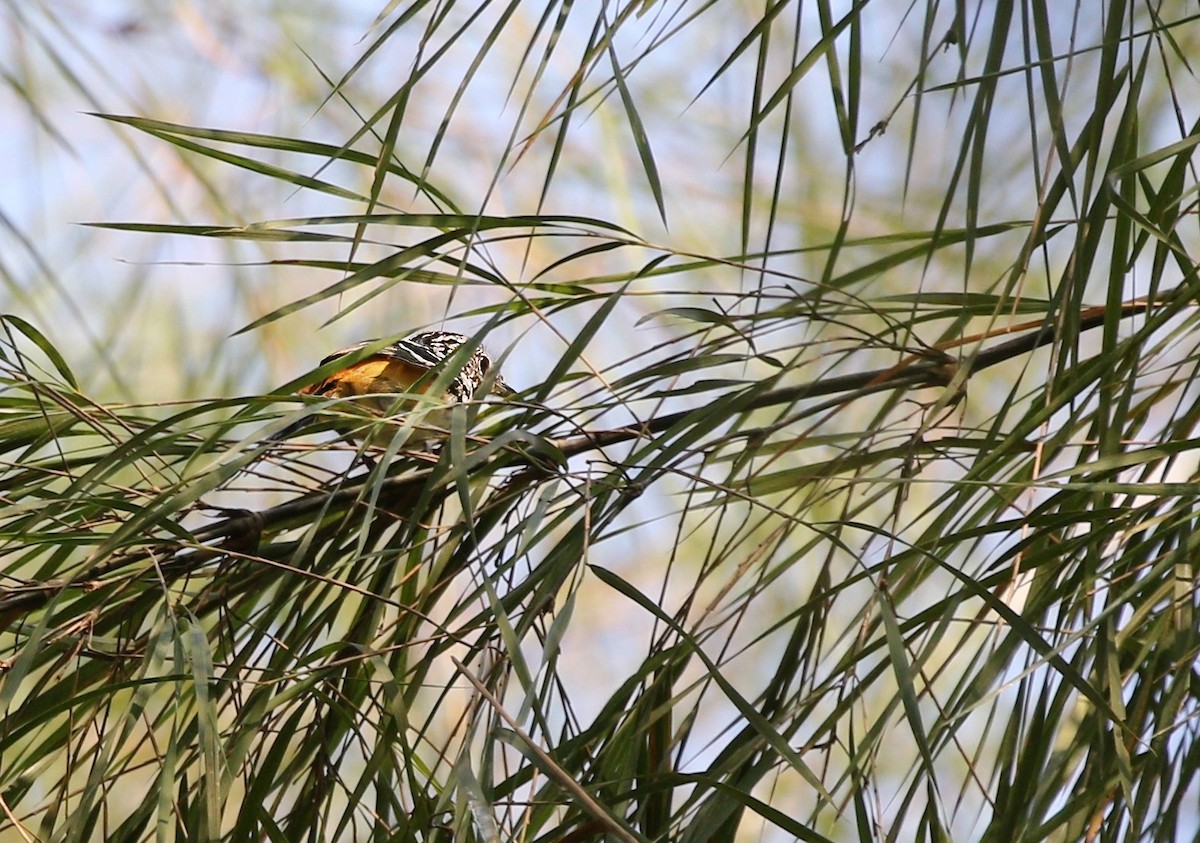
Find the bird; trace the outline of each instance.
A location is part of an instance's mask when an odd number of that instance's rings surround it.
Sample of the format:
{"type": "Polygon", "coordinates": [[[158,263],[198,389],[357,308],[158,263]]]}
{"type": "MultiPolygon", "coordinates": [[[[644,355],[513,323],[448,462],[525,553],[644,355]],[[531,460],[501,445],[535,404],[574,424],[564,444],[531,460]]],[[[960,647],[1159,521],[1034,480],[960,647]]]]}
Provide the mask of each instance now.
{"type": "MultiPolygon", "coordinates": [[[[354,406],[369,415],[380,416],[413,408],[417,400],[399,401],[396,393],[425,393],[438,382],[443,364],[462,346],[471,341],[467,335],[445,331],[428,331],[398,340],[299,390],[300,395],[337,399],[355,399],[354,406]]],[[[507,398],[516,393],[497,372],[492,373],[494,363],[482,347],[475,347],[443,390],[442,402],[447,405],[466,403],[488,394],[507,398]]],[[[448,406],[427,411],[409,435],[407,443],[420,444],[442,437],[448,424],[448,406]]],[[[319,368],[377,343],[379,339],[369,339],[335,351],[320,361],[319,368]]],[[[276,440],[292,437],[311,425],[314,419],[308,417],[295,422],[272,436],[276,440]]],[[[394,429],[367,437],[369,444],[385,448],[390,442],[394,429]]]]}

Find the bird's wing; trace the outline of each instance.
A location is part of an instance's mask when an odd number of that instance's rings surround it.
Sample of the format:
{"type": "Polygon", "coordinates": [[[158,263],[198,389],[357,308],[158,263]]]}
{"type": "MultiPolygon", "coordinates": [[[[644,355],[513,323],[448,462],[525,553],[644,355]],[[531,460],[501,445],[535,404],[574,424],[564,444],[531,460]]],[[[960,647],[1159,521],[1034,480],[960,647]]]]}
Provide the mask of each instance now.
{"type": "Polygon", "coordinates": [[[409,339],[401,339],[381,350],[380,354],[384,356],[427,369],[432,369],[442,362],[445,356],[439,356],[437,352],[424,343],[414,342],[409,339]]]}
{"type": "MultiPolygon", "coordinates": [[[[399,361],[427,369],[432,369],[442,362],[444,356],[438,354],[436,350],[426,344],[408,339],[401,339],[378,350],[372,357],[377,356],[399,361]]],[[[328,363],[358,351],[378,341],[377,339],[363,341],[336,351],[322,359],[319,365],[323,366],[328,363]]]]}
{"type": "Polygon", "coordinates": [[[360,350],[377,341],[378,340],[366,340],[338,350],[328,355],[321,360],[317,367],[323,366],[335,360],[360,350]]]}

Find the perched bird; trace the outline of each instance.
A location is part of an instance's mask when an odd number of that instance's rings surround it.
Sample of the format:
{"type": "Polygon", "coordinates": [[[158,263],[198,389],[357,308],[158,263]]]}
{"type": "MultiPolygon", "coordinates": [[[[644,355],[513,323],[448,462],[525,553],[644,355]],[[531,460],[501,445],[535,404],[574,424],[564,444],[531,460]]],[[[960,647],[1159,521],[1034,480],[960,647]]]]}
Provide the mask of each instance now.
{"type": "MultiPolygon", "coordinates": [[[[324,379],[301,389],[299,394],[331,398],[358,398],[353,405],[371,415],[381,416],[403,410],[415,402],[403,402],[397,407],[396,393],[425,393],[438,381],[442,364],[461,346],[470,340],[466,335],[432,330],[399,340],[335,372],[324,379]]],[[[515,393],[497,373],[489,380],[493,362],[482,348],[476,348],[465,360],[444,391],[442,399],[445,404],[463,403],[481,397],[486,383],[488,394],[505,397],[515,393]]],[[[425,414],[408,439],[410,443],[416,444],[437,438],[448,423],[448,407],[432,409],[425,414]]],[[[365,348],[378,340],[367,340],[334,352],[320,361],[322,366],[365,348]]],[[[273,439],[288,438],[312,424],[312,418],[304,418],[274,435],[273,439]]],[[[389,431],[372,444],[386,446],[393,431],[389,431]]]]}

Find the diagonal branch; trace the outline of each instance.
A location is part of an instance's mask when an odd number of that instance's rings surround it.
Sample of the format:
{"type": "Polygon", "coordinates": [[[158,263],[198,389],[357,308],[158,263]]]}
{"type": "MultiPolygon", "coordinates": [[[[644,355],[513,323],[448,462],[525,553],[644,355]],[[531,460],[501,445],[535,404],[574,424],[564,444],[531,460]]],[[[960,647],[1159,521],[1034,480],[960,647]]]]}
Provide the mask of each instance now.
{"type": "MultiPolygon", "coordinates": [[[[1010,327],[992,334],[954,340],[888,368],[816,379],[810,382],[748,395],[738,411],[752,410],[829,395],[844,395],[847,402],[868,394],[904,387],[947,386],[965,365],[968,376],[1050,344],[1060,335],[1057,328],[1043,320],[1010,327]],[[1018,329],[1032,332],[977,352],[974,356],[957,362],[946,351],[992,336],[1012,333],[1018,329]]],[[[365,475],[332,491],[315,491],[261,511],[241,510],[193,533],[201,548],[179,548],[178,543],[165,541],[157,547],[174,548],[174,556],[159,566],[173,580],[230,551],[256,547],[264,532],[274,533],[307,516],[356,504],[369,483],[378,485],[380,500],[397,500],[424,487],[438,473],[435,466],[381,479],[365,475]]],[[[148,561],[154,553],[153,547],[133,553],[125,554],[89,568],[70,579],[0,590],[0,631],[8,628],[15,620],[48,604],[58,593],[68,588],[94,589],[100,579],[130,565],[148,561]]],[[[640,426],[590,431],[568,438],[551,441],[566,458],[615,444],[660,434],[687,423],[694,414],[711,410],[704,406],[654,417],[640,426]]],[[[523,467],[506,483],[506,498],[552,472],[532,455],[510,448],[479,465],[494,470],[501,467],[523,467]]],[[[1080,314],[1077,330],[1082,332],[1101,326],[1111,315],[1104,306],[1088,308],[1080,314]]],[[[1134,300],[1122,304],[1117,318],[1127,318],[1145,312],[1160,301],[1134,300]]]]}

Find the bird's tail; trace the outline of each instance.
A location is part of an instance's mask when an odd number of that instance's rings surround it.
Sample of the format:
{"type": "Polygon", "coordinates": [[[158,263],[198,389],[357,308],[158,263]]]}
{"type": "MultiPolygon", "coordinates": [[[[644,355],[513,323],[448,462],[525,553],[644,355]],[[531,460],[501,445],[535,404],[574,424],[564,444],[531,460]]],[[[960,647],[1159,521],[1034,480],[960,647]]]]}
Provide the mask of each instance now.
{"type": "Polygon", "coordinates": [[[314,424],[316,419],[310,414],[304,416],[267,437],[267,441],[280,441],[290,439],[302,433],[314,424]]]}

